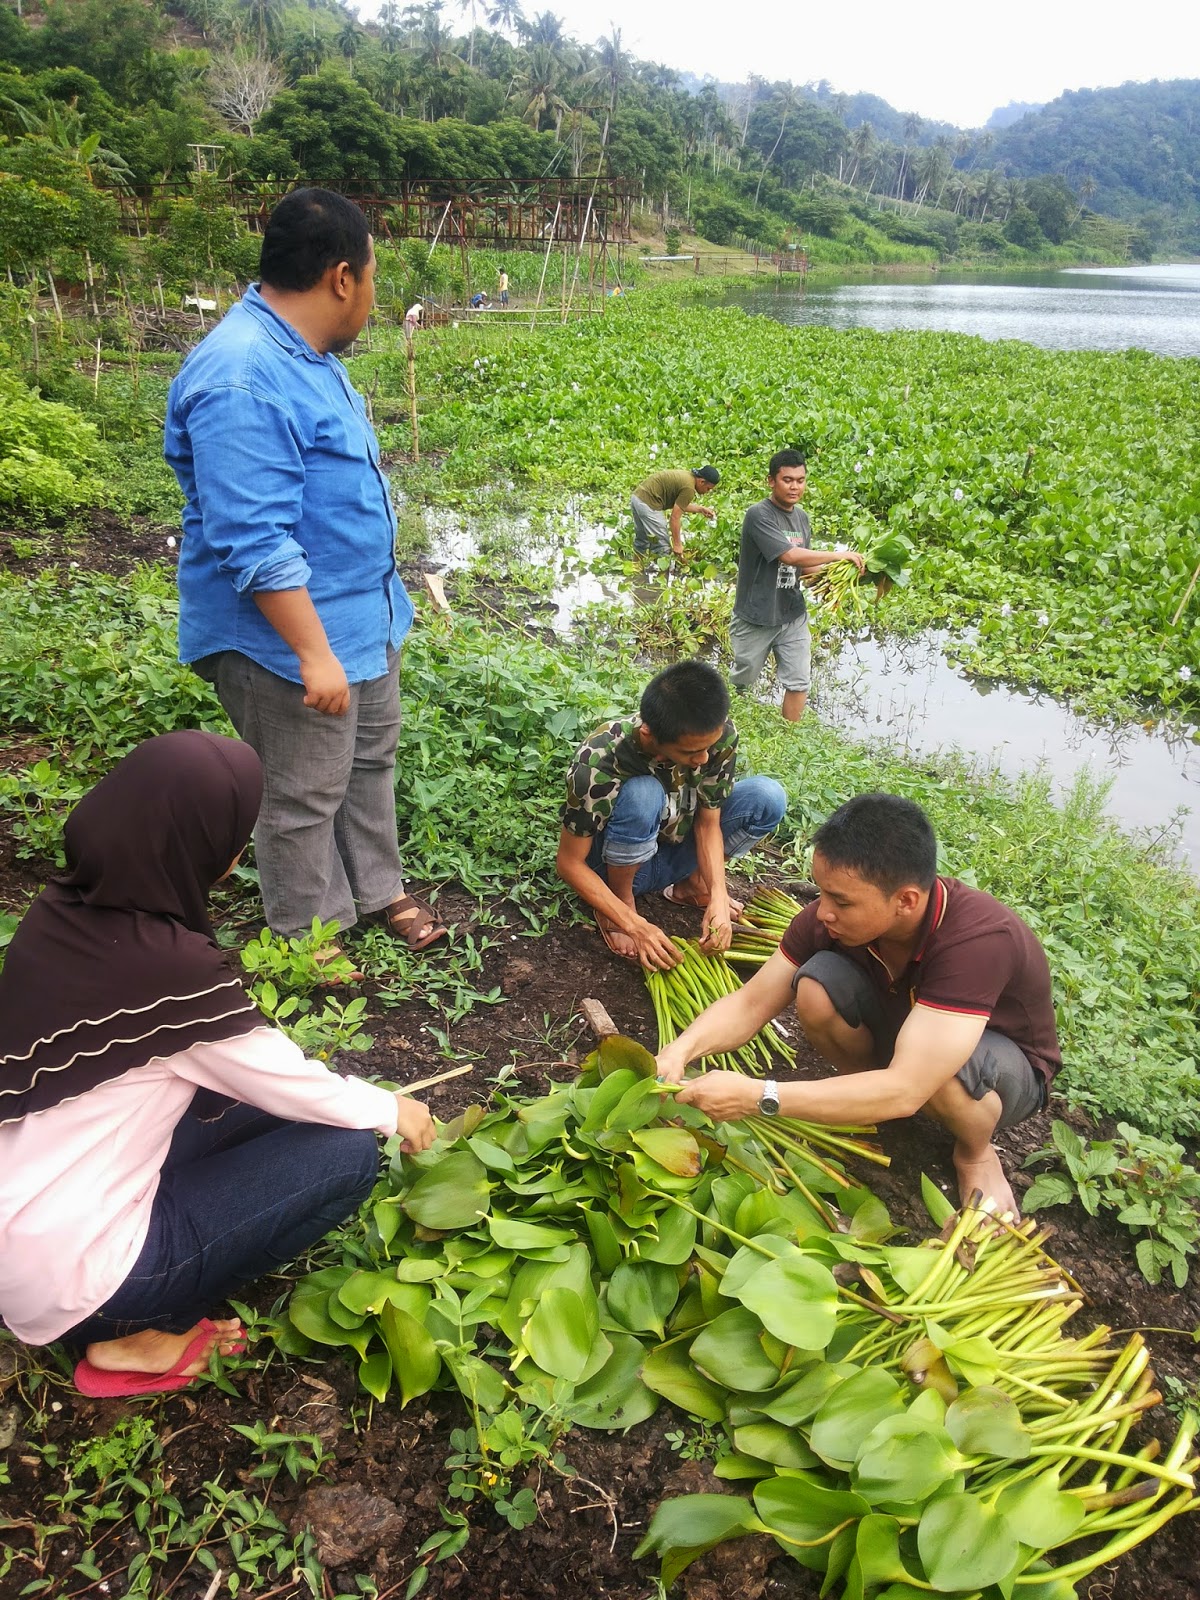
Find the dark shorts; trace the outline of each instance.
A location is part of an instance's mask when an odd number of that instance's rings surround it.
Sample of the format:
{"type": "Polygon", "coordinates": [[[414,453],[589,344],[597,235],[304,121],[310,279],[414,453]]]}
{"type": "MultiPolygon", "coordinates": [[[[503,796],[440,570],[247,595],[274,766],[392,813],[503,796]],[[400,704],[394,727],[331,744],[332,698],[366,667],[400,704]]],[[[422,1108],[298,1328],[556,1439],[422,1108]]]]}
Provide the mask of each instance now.
{"type": "MultiPolygon", "coordinates": [[[[1014,1041],[986,1027],[977,1046],[956,1076],[973,1099],[980,1100],[993,1089],[1000,1097],[1002,1108],[997,1129],[1012,1127],[1044,1109],[1047,1098],[1045,1080],[1014,1041]]],[[[825,991],[840,1017],[849,1027],[867,1026],[875,1043],[875,1067],[885,1067],[895,1051],[896,1034],[887,1017],[878,992],[863,969],[835,951],[819,951],[797,970],[792,979],[793,992],[801,976],[814,979],[825,991]]]]}

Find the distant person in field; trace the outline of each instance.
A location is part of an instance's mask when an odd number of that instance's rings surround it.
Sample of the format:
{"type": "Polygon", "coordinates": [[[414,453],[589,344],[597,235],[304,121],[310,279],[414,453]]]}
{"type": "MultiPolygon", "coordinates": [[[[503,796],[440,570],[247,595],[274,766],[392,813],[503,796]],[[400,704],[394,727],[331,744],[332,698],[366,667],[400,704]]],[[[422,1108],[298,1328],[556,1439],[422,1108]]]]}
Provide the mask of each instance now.
{"type": "Polygon", "coordinates": [[[477,309],[486,308],[490,303],[488,295],[485,291],[479,291],[472,296],[469,303],[472,309],[477,309]]]}
{"type": "Polygon", "coordinates": [[[739,735],[728,717],[730,695],[720,674],[709,664],[692,659],[666,668],[653,678],[642,695],[638,715],[603,724],[579,747],[569,771],[556,865],[559,876],[592,907],[600,934],[612,953],[650,969],[671,968],[681,958],[670,937],[637,910],[635,896],[659,893],[670,903],[701,907],[704,946],[715,951],[728,949],[741,904],[729,898],[724,863],[737,858],[777,828],[787,809],[783,786],[764,776],[735,779],[739,735]]]}
{"type": "Polygon", "coordinates": [[[774,656],[777,680],[783,691],[782,714],[788,721],[799,721],[806,707],[811,675],[811,637],[802,580],[834,562],[851,561],[862,571],[865,563],[860,552],[812,551],[809,518],[799,507],[808,483],[805,456],[794,449],[777,452],[768,465],[768,496],[747,510],[741,534],[737,582],[730,636],[735,659],[729,681],[740,692],[756,685],[770,656],[774,656]]]}
{"type": "Polygon", "coordinates": [[[635,529],[634,546],[638,553],[664,556],[672,552],[677,556],[683,555],[682,520],[683,514],[700,514],[711,522],[716,516],[715,509],[698,503],[700,498],[710,493],[720,483],[720,473],[711,465],[692,470],[660,470],[645,478],[632,493],[631,506],[635,529]]]}
{"type": "Polygon", "coordinates": [[[501,270],[498,280],[498,287],[499,301],[502,308],[507,308],[509,304],[509,277],[506,270],[501,270]]]}
{"type": "Polygon", "coordinates": [[[404,320],[404,329],[407,336],[411,338],[423,322],[424,306],[422,302],[418,301],[408,308],[404,320]]]}
{"type": "Polygon", "coordinates": [[[186,499],[179,566],[180,658],[213,683],[231,722],[264,761],[266,792],[255,840],[264,909],[270,928],[288,937],[306,933],[315,917],[346,930],[359,920],[378,924],[416,950],[449,936],[430,907],[405,891],[397,842],[395,759],[400,727],[399,653],[414,610],[395,567],[396,520],[373,429],[337,355],[351,347],[373,307],[375,259],[370,231],[360,209],[338,194],[312,188],[295,190],[275,207],[263,236],[260,279],[189,356],[170,385],[164,449],[186,499]]]}
{"type": "Polygon", "coordinates": [[[992,1140],[995,1134],[1041,1111],[1061,1062],[1047,957],[1037,937],[1013,910],[982,891],[936,873],[937,847],[932,827],[919,805],[891,794],[866,794],[847,801],[815,832],[812,874],[821,895],[792,921],[776,954],[736,993],[713,1004],[657,1056],[660,1076],[678,1084],[690,1062],[738,1048],[793,1001],[800,1026],[814,1049],[833,1065],[837,1075],[818,1082],[762,1083],[731,1072],[710,1072],[692,1080],[677,1097],[721,1122],[764,1112],[826,1124],[870,1123],[906,1117],[923,1108],[952,1133],[960,1194],[965,1203],[977,1190],[1000,1211],[1016,1214],[1017,1205],[992,1140]]]}

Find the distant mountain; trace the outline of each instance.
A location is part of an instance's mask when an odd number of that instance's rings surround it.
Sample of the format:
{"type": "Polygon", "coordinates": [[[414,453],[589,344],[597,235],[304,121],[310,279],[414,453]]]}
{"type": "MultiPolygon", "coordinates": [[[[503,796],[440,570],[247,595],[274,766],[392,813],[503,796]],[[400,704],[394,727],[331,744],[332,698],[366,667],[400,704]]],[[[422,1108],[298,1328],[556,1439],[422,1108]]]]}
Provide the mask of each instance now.
{"type": "Polygon", "coordinates": [[[1195,218],[1200,212],[1200,79],[1126,83],[1118,87],[1070,91],[998,133],[989,158],[1018,178],[1061,173],[1092,209],[1134,218],[1161,207],[1195,218]]]}
{"type": "Polygon", "coordinates": [[[998,131],[1008,127],[1027,114],[1042,110],[1045,103],[1010,101],[1005,106],[996,108],[992,113],[984,126],[988,130],[998,131]]]}

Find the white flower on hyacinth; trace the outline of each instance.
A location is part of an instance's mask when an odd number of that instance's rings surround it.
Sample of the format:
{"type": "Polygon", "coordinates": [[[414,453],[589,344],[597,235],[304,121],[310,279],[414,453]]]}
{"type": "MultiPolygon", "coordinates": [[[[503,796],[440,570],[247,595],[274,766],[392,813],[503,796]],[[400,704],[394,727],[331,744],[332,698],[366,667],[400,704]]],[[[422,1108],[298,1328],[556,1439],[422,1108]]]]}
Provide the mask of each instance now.
{"type": "Polygon", "coordinates": [[[457,321],[453,321],[451,325],[453,329],[457,329],[459,327],[459,323],[457,321]]]}
{"type": "Polygon", "coordinates": [[[69,565],[70,565],[70,570],[77,570],[80,564],[76,561],[72,561],[69,565]]]}
{"type": "Polygon", "coordinates": [[[520,384],[520,388],[523,390],[527,388],[527,384],[524,380],[520,384]]]}
{"type": "Polygon", "coordinates": [[[617,403],[614,407],[614,413],[619,413],[621,410],[621,406],[617,403]]]}
{"type": "Polygon", "coordinates": [[[869,457],[873,457],[874,453],[874,449],[872,446],[868,446],[866,450],[866,455],[869,457]]]}
{"type": "Polygon", "coordinates": [[[1004,618],[1012,617],[1013,609],[1012,605],[1008,603],[1004,603],[1000,608],[1000,616],[1004,618]]]}
{"type": "Polygon", "coordinates": [[[681,416],[681,421],[686,422],[690,421],[690,413],[684,412],[681,416]]]}
{"type": "Polygon", "coordinates": [[[166,540],[167,548],[172,550],[176,548],[177,542],[176,538],[173,536],[168,536],[166,540]]]}
{"type": "Polygon", "coordinates": [[[1178,678],[1182,681],[1189,681],[1192,676],[1192,671],[1188,666],[1184,665],[1178,669],[1178,678]]]}
{"type": "Polygon", "coordinates": [[[571,386],[572,392],[576,393],[580,392],[580,386],[577,382],[573,382],[571,386]]]}
{"type": "Polygon", "coordinates": [[[1049,627],[1050,620],[1047,614],[1043,612],[1038,615],[1038,625],[1041,627],[1049,627]]]}
{"type": "Polygon", "coordinates": [[[860,474],[863,469],[862,462],[856,462],[853,469],[856,474],[860,474]]]}
{"type": "Polygon", "coordinates": [[[479,358],[474,358],[473,365],[474,369],[478,370],[481,366],[481,362],[479,358]]]}
{"type": "Polygon", "coordinates": [[[837,542],[834,547],[834,551],[837,553],[845,553],[850,547],[844,542],[837,542]]]}
{"type": "Polygon", "coordinates": [[[957,502],[961,501],[964,497],[964,492],[960,486],[953,491],[953,499],[957,502]]]}

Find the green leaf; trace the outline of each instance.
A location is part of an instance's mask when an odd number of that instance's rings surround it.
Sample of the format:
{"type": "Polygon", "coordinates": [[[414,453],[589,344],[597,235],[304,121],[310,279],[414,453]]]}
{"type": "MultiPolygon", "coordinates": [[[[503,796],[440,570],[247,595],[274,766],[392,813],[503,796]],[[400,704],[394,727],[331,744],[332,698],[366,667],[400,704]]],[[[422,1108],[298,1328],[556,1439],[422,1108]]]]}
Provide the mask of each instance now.
{"type": "Polygon", "coordinates": [[[401,1307],[415,1317],[422,1317],[431,1297],[429,1289],[418,1283],[400,1282],[394,1274],[362,1270],[353,1272],[336,1293],[336,1298],[351,1312],[360,1315],[377,1313],[388,1303],[401,1307]]]}
{"type": "Polygon", "coordinates": [[[868,1368],[846,1379],[835,1388],[821,1404],[810,1431],[809,1442],[818,1455],[831,1465],[848,1469],[855,1458],[862,1442],[883,1419],[900,1415],[904,1410],[905,1398],[896,1379],[880,1368],[868,1368]]]}
{"type": "Polygon", "coordinates": [[[685,1128],[657,1127],[633,1130],[631,1140],[656,1163],[675,1175],[683,1177],[697,1177],[701,1169],[700,1149],[692,1133],[685,1128]]]}
{"type": "Polygon", "coordinates": [[[876,1424],[860,1446],[852,1472],[852,1481],[856,1490],[875,1507],[924,1501],[955,1478],[964,1464],[944,1426],[928,1420],[905,1415],[888,1417],[876,1424]]]}
{"type": "MultiPolygon", "coordinates": [[[[620,1242],[610,1217],[604,1212],[585,1207],[583,1215],[597,1263],[602,1273],[610,1275],[622,1260],[620,1242]]],[[[693,1223],[693,1238],[695,1222],[689,1218],[693,1223]]],[[[672,1212],[684,1216],[688,1214],[672,1212]]]]}
{"type": "Polygon", "coordinates": [[[595,1052],[601,1077],[606,1077],[614,1071],[630,1071],[640,1078],[656,1079],[657,1067],[655,1058],[645,1046],[625,1036],[617,1034],[606,1037],[595,1052]]]}
{"type": "Polygon", "coordinates": [[[817,1545],[848,1520],[857,1519],[869,1513],[871,1507],[862,1497],[851,1491],[830,1486],[824,1479],[801,1471],[787,1476],[770,1478],[759,1484],[753,1492],[754,1505],[769,1529],[795,1545],[817,1545]]]}
{"type": "Polygon", "coordinates": [[[780,1467],[792,1469],[803,1469],[819,1467],[819,1459],[808,1447],[796,1430],[773,1421],[751,1423],[736,1429],[733,1436],[736,1449],[749,1457],[780,1467]]]}
{"type": "Polygon", "coordinates": [[[966,1455],[986,1455],[1009,1460],[1026,1460],[1032,1447],[1032,1438],[1014,1401],[1004,1392],[996,1388],[982,1386],[970,1389],[953,1401],[945,1413],[945,1428],[958,1449],[966,1455]]]}
{"type": "Polygon", "coordinates": [[[414,1398],[428,1392],[433,1386],[441,1371],[442,1361],[434,1342],[421,1322],[409,1312],[392,1303],[385,1303],[380,1316],[380,1326],[391,1360],[392,1371],[400,1386],[402,1409],[414,1398]]]}
{"type": "Polygon", "coordinates": [[[921,1174],[921,1189],[923,1202],[934,1225],[940,1229],[957,1214],[955,1208],[938,1187],[925,1173],[921,1174]]]}
{"type": "Polygon", "coordinates": [[[997,1502],[997,1509],[1003,1513],[1023,1544],[1041,1550],[1052,1549],[1066,1542],[1076,1533],[1087,1512],[1079,1496],[1059,1491],[1059,1471],[1053,1470],[1037,1477],[1011,1486],[1002,1492],[997,1502]]]}
{"type": "Polygon", "coordinates": [[[669,1589],[685,1569],[703,1553],[728,1539],[750,1533],[768,1531],[754,1514],[750,1504],[739,1496],[713,1495],[695,1495],[666,1500],[660,1504],[644,1537],[634,1552],[635,1560],[652,1553],[662,1557],[661,1582],[669,1589]]]}
{"type": "Polygon", "coordinates": [[[809,1421],[816,1415],[826,1399],[843,1381],[861,1369],[849,1364],[835,1364],[819,1361],[816,1365],[785,1387],[781,1387],[775,1394],[759,1402],[762,1411],[772,1419],[793,1427],[809,1421]]]}
{"type": "Polygon", "coordinates": [[[1022,1202],[1023,1210],[1030,1213],[1050,1206],[1069,1203],[1076,1197],[1076,1187],[1069,1179],[1058,1174],[1051,1173],[1038,1176],[1026,1192],[1022,1202]]]}
{"type": "Polygon", "coordinates": [[[749,1310],[738,1306],[718,1316],[693,1341],[690,1352],[691,1359],[699,1370],[715,1381],[737,1390],[754,1393],[774,1388],[779,1383],[780,1367],[765,1351],[759,1319],[749,1310]]]}
{"type": "Polygon", "coordinates": [[[599,1331],[599,1315],[594,1293],[585,1298],[570,1288],[552,1287],[545,1292],[523,1330],[524,1341],[534,1361],[549,1374],[575,1382],[583,1376],[599,1331]]]}
{"type": "Polygon", "coordinates": [[[630,1334],[614,1333],[609,1335],[612,1348],[609,1358],[594,1376],[576,1387],[566,1409],[573,1424],[589,1428],[625,1431],[652,1416],[659,1406],[659,1396],[647,1388],[640,1375],[644,1352],[640,1341],[630,1334]]]}
{"type": "Polygon", "coordinates": [[[487,1227],[495,1244],[501,1249],[522,1252],[538,1249],[549,1249],[574,1242],[575,1235],[568,1230],[497,1215],[490,1215],[487,1219],[487,1227]]]}
{"type": "Polygon", "coordinates": [[[837,1286],[830,1270],[803,1253],[798,1247],[791,1247],[775,1260],[766,1263],[745,1282],[735,1296],[745,1307],[756,1314],[768,1330],[786,1344],[805,1350],[822,1351],[834,1334],[837,1312],[837,1286]]]}
{"type": "Polygon", "coordinates": [[[350,1331],[333,1321],[327,1312],[330,1295],[339,1291],[351,1274],[350,1269],[334,1268],[311,1274],[300,1282],[289,1301],[288,1316],[293,1327],[306,1338],[322,1344],[338,1347],[355,1346],[355,1340],[350,1331]]]}
{"type": "Polygon", "coordinates": [[[917,1533],[918,1550],[929,1581],[941,1591],[978,1589],[1000,1581],[1014,1567],[1019,1555],[1018,1539],[1004,1514],[985,1505],[978,1497],[967,1493],[953,1493],[938,1498],[923,1511],[917,1533]]]}
{"type": "Polygon", "coordinates": [[[403,1198],[403,1209],[413,1220],[428,1228],[443,1231],[454,1231],[475,1226],[489,1211],[490,1193],[485,1167],[470,1151],[453,1150],[440,1158],[436,1165],[423,1172],[403,1198]]]}
{"type": "Polygon", "coordinates": [[[359,1370],[359,1383],[380,1402],[386,1399],[392,1375],[391,1360],[387,1350],[379,1350],[372,1353],[361,1362],[359,1370]]]}
{"type": "Polygon", "coordinates": [[[891,1582],[905,1582],[912,1576],[901,1558],[899,1546],[900,1525],[893,1517],[872,1513],[862,1518],[856,1531],[855,1550],[864,1585],[870,1588],[877,1584],[891,1582]]]}
{"type": "Polygon", "coordinates": [[[662,1337],[666,1318],[674,1307],[679,1295],[678,1275],[673,1268],[650,1262],[623,1262],[614,1271],[609,1282],[606,1302],[609,1313],[623,1327],[632,1332],[652,1332],[662,1337]]]}
{"type": "Polygon", "coordinates": [[[694,1251],[698,1224],[696,1217],[676,1206],[668,1205],[656,1218],[657,1237],[642,1237],[639,1241],[639,1253],[642,1260],[676,1266],[682,1265],[690,1259],[694,1251]]]}
{"type": "Polygon", "coordinates": [[[694,1417],[709,1422],[718,1422],[724,1419],[726,1407],[726,1391],[710,1382],[694,1367],[686,1349],[679,1343],[657,1347],[646,1354],[641,1370],[642,1381],[651,1390],[694,1417]]]}

